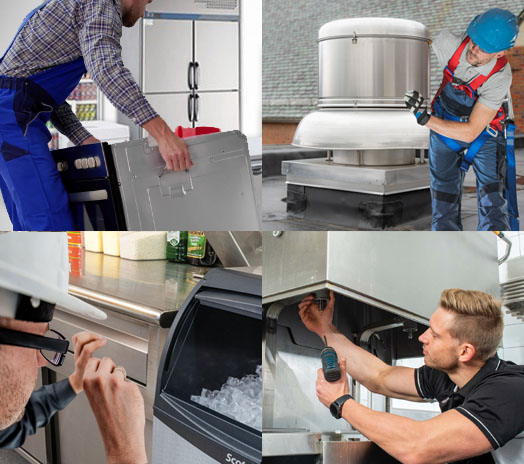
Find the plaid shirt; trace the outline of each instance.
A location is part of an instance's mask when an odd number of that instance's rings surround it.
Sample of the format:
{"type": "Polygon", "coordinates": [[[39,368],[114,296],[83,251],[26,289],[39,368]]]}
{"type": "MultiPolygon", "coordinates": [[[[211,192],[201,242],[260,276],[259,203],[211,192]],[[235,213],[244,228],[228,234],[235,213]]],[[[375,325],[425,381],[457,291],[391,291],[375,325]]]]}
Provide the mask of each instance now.
{"type": "MultiPolygon", "coordinates": [[[[147,101],[128,69],[124,67],[121,56],[122,14],[120,0],[52,0],[49,4],[35,14],[22,29],[0,65],[0,75],[24,78],[49,68],[83,57],[86,67],[95,82],[115,107],[137,124],[141,126],[158,115],[147,101]]],[[[69,105],[65,102],[53,112],[51,120],[55,127],[75,144],[83,142],[90,134],[81,124],[69,105]]]]}

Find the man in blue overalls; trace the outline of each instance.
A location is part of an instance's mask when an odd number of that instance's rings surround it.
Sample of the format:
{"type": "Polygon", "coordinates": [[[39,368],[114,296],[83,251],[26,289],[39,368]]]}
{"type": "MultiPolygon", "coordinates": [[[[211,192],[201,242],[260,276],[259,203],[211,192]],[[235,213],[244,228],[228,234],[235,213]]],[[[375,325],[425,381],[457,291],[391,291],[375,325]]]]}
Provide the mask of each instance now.
{"type": "Polygon", "coordinates": [[[184,170],[192,165],[186,144],[175,135],[147,101],[121,59],[120,39],[122,34],[122,26],[131,27],[143,16],[146,5],[152,0],[47,0],[25,18],[15,37],[0,62],[0,187],[14,230],[75,230],[66,192],[48,147],[51,136],[45,124],[50,120],[57,129],[77,145],[97,142],[78,120],[65,100],[87,71],[112,104],[135,123],[147,130],[157,141],[167,169],[184,170]]]}
{"type": "MultiPolygon", "coordinates": [[[[461,200],[463,180],[469,166],[473,165],[477,182],[478,230],[509,230],[518,226],[518,214],[516,202],[510,202],[510,215],[508,215],[508,200],[504,184],[506,133],[502,121],[509,119],[507,105],[511,83],[511,71],[506,56],[506,51],[514,46],[518,33],[517,17],[509,11],[496,8],[487,11],[473,19],[463,37],[458,37],[445,30],[433,41],[433,48],[441,65],[445,68],[442,84],[434,99],[431,116],[424,107],[422,95],[415,91],[406,93],[406,105],[416,115],[418,123],[431,129],[429,152],[432,204],[432,230],[462,230],[461,215],[461,200]]],[[[514,164],[508,155],[508,173],[514,173],[514,164]]]]}

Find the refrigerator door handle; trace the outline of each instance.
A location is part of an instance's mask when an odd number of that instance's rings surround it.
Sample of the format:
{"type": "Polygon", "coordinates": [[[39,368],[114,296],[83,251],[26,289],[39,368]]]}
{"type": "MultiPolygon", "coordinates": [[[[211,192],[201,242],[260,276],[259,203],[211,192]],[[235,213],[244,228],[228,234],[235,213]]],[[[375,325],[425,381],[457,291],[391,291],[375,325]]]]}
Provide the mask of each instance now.
{"type": "Polygon", "coordinates": [[[188,97],[188,116],[189,122],[193,122],[194,118],[194,95],[192,94],[191,93],[188,97]]]}
{"type": "Polygon", "coordinates": [[[200,67],[198,62],[195,62],[194,65],[194,89],[197,90],[198,90],[199,86],[200,74],[200,67]]]}
{"type": "Polygon", "coordinates": [[[188,76],[187,74],[188,81],[188,85],[189,89],[194,89],[194,64],[193,62],[189,62],[188,67],[188,76]]]}
{"type": "Polygon", "coordinates": [[[199,95],[195,95],[195,117],[194,121],[197,122],[198,122],[199,118],[199,102],[200,98],[199,95]]]}

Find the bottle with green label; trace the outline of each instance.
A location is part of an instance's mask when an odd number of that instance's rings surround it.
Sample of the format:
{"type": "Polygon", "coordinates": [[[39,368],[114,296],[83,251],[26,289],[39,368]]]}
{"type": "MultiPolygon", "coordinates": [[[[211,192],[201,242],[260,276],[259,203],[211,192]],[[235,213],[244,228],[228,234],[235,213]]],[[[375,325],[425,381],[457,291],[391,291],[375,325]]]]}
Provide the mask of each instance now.
{"type": "Polygon", "coordinates": [[[198,266],[212,266],[216,263],[217,259],[216,253],[206,239],[204,232],[198,231],[190,231],[188,234],[187,257],[190,264],[198,266]]]}
{"type": "Polygon", "coordinates": [[[166,255],[168,260],[172,262],[183,263],[187,263],[188,231],[168,231],[167,234],[167,242],[166,255]]]}

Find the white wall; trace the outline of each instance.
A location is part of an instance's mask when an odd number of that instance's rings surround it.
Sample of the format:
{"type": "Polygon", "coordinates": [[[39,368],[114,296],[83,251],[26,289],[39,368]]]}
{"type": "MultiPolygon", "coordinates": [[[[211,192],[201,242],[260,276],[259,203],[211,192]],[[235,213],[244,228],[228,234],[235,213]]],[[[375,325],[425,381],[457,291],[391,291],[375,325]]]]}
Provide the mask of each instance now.
{"type": "Polygon", "coordinates": [[[7,1],[3,1],[2,15],[0,15],[0,45],[1,57],[10,43],[24,18],[29,12],[37,6],[42,3],[42,0],[27,0],[7,1]]]}
{"type": "MultiPolygon", "coordinates": [[[[512,361],[518,364],[524,364],[524,323],[510,315],[506,314],[504,318],[505,326],[502,343],[502,347],[499,351],[499,356],[503,359],[512,361]]],[[[508,260],[515,259],[521,259],[524,255],[524,232],[505,232],[504,234],[511,240],[512,244],[511,252],[508,260]]],[[[506,245],[502,240],[498,239],[498,250],[499,258],[502,257],[506,249],[506,245]]],[[[501,266],[501,281],[506,281],[505,270],[505,266],[501,266]]]]}
{"type": "Polygon", "coordinates": [[[247,137],[251,156],[262,154],[262,0],[241,0],[240,7],[240,66],[241,70],[240,85],[240,98],[241,114],[240,129],[247,137]]]}

